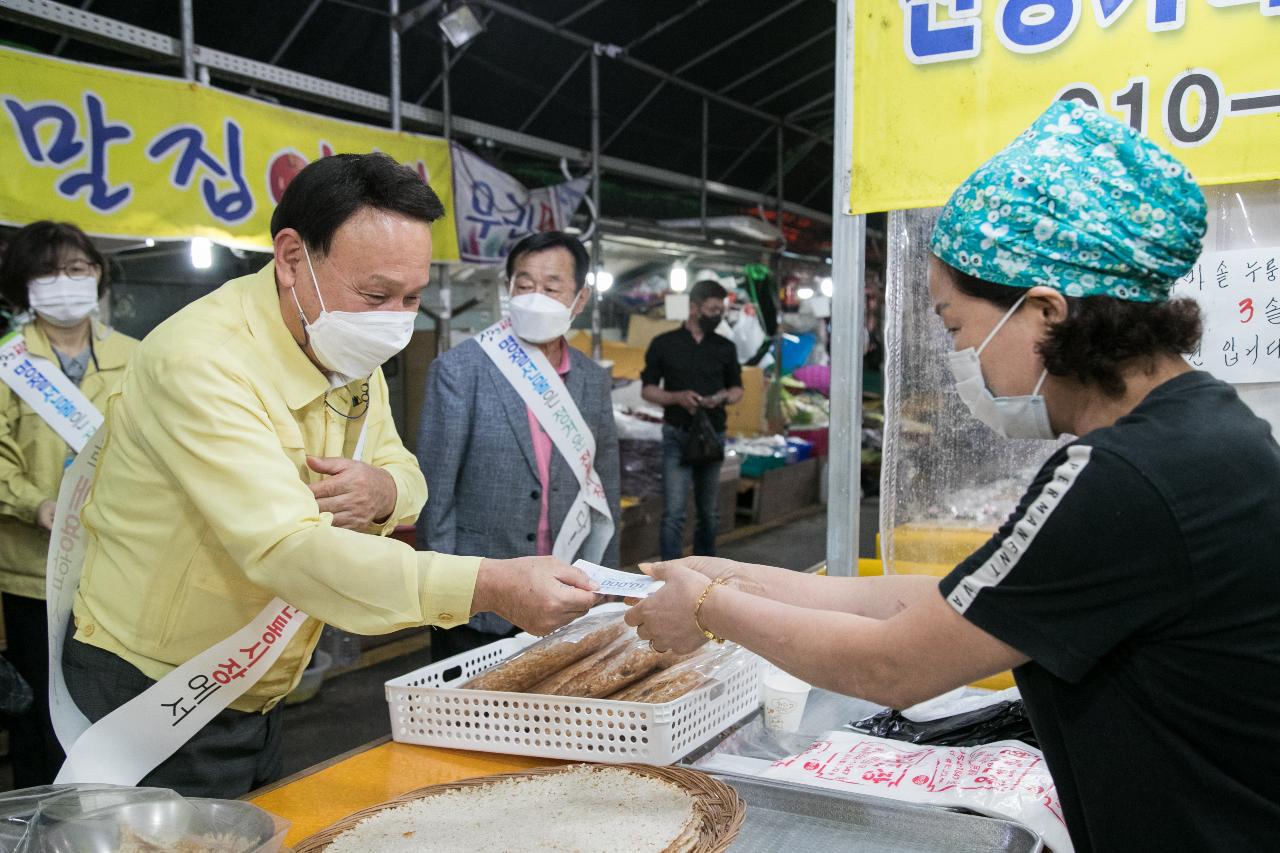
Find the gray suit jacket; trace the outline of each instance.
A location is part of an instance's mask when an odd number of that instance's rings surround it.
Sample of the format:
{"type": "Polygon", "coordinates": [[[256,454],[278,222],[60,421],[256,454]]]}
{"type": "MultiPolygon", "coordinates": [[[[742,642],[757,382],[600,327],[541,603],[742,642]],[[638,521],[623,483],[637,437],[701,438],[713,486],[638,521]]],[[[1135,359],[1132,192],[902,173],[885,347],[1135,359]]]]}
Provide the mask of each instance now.
{"type": "MultiPolygon", "coordinates": [[[[417,453],[428,487],[428,501],[418,520],[418,547],[439,552],[502,559],[534,555],[541,502],[540,487],[525,404],[475,341],[470,340],[439,357],[429,369],[417,453]]],[[[597,443],[596,471],[604,487],[615,525],[620,527],[620,469],[609,373],[583,354],[570,347],[570,369],[563,381],[597,443]]],[[[578,493],[578,483],[568,463],[552,449],[548,518],[553,541],[578,493]]],[[[472,626],[495,633],[506,631],[509,624],[489,614],[472,620],[472,626]]],[[[605,565],[616,568],[620,553],[617,528],[602,560],[605,565]]]]}

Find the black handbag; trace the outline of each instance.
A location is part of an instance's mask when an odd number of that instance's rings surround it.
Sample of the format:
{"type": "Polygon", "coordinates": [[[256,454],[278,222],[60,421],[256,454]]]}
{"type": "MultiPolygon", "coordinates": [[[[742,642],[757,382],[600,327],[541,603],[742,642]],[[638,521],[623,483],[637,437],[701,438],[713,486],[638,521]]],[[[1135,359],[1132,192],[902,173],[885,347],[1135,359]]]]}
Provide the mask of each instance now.
{"type": "Polygon", "coordinates": [[[705,409],[697,409],[682,445],[681,464],[688,466],[704,465],[722,462],[724,458],[724,448],[722,440],[712,425],[705,409]]]}

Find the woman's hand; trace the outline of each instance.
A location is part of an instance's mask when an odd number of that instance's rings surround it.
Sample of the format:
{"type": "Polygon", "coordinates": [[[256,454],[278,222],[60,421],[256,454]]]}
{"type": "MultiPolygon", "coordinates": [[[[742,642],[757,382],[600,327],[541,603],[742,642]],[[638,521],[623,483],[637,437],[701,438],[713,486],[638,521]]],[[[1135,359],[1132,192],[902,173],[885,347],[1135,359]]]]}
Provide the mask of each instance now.
{"type": "Polygon", "coordinates": [[[642,571],[657,580],[664,581],[664,586],[651,596],[637,603],[626,613],[625,621],[636,628],[640,638],[649,641],[655,650],[675,652],[681,654],[694,651],[707,641],[695,620],[694,611],[700,597],[713,581],[706,575],[686,565],[690,560],[641,565],[642,571]]]}
{"type": "MultiPolygon", "coordinates": [[[[694,570],[712,581],[723,577],[731,587],[750,593],[759,594],[762,588],[755,574],[755,570],[762,567],[723,558],[700,556],[693,556],[674,561],[668,565],[677,565],[694,570]]],[[[651,567],[641,563],[640,570],[653,574],[647,570],[651,567]]]]}

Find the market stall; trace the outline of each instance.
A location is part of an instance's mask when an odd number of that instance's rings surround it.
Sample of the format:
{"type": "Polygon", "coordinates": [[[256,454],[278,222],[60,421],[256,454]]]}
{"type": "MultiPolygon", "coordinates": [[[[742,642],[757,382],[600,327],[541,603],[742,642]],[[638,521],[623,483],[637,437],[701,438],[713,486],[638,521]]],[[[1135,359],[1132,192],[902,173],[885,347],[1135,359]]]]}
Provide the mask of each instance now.
{"type": "MultiPolygon", "coordinates": [[[[1152,3],[1147,17],[1123,3],[1099,4],[1091,21],[1070,3],[971,4],[907,0],[872,27],[855,20],[854,0],[839,0],[837,22],[833,240],[798,250],[784,186],[785,134],[816,135],[792,121],[813,106],[775,116],[671,74],[601,143],[601,64],[654,73],[621,46],[601,43],[502,2],[476,4],[585,50],[517,131],[467,120],[456,134],[448,81],[462,46],[486,25],[464,4],[441,18],[441,76],[408,116],[442,138],[404,133],[399,38],[441,4],[387,11],[392,76],[390,97],[260,68],[193,43],[191,3],[182,4],[182,38],[120,28],[60,4],[0,3],[7,15],[184,63],[184,82],[0,49],[0,67],[19,69],[29,88],[4,100],[13,132],[0,140],[19,167],[6,181],[0,219],[82,218],[95,233],[136,243],[118,248],[139,274],[171,252],[153,240],[190,240],[191,267],[208,271],[215,256],[226,264],[143,306],[140,287],[114,303],[120,321],[152,325],[265,248],[270,204],[307,159],[374,145],[442,184],[457,225],[436,225],[435,287],[404,357],[388,363],[398,431],[414,444],[425,373],[434,356],[502,317],[511,286],[500,264],[518,239],[540,230],[572,231],[591,244],[592,308],[569,343],[611,369],[622,469],[621,566],[657,554],[662,407],[644,402],[638,381],[649,340],[694,319],[685,289],[703,271],[724,282],[732,308],[721,327],[703,330],[733,341],[742,370],[743,399],[729,410],[727,460],[719,474],[719,532],[780,523],[828,503],[830,573],[944,575],[992,536],[1055,441],[1001,441],[962,413],[942,357],[952,348],[923,289],[936,204],[1048,99],[1106,107],[1189,162],[1207,188],[1212,220],[1204,254],[1176,291],[1201,303],[1208,335],[1189,363],[1230,382],[1273,425],[1279,424],[1280,304],[1273,297],[1280,224],[1264,122],[1280,110],[1275,81],[1235,58],[1243,45],[1264,56],[1273,9],[1226,2],[1189,21],[1178,4],[1152,3]],[[700,217],[679,219],[602,212],[602,168],[679,188],[692,178],[602,153],[669,83],[701,98],[700,217]],[[760,193],[709,180],[709,103],[764,117],[777,135],[776,208],[760,193]],[[578,67],[590,69],[591,151],[523,135],[578,67]],[[243,80],[391,116],[391,129],[375,129],[263,102],[257,89],[234,95],[207,86],[208,67],[243,80]],[[882,487],[879,560],[856,560],[859,498],[882,487]],[[498,169],[497,145],[559,159],[559,172],[498,169]],[[974,131],[942,151],[938,124],[974,131]],[[883,235],[867,227],[866,214],[891,209],[883,235]],[[1117,56],[1111,34],[1149,48],[1117,56]],[[441,85],[442,112],[420,106],[441,85]],[[712,184],[726,210],[708,211],[712,184]],[[865,369],[884,359],[885,380],[865,369]]],[[[272,838],[308,852],[388,833],[416,846],[428,842],[442,803],[460,803],[492,844],[621,829],[628,804],[664,801],[678,817],[669,834],[642,838],[660,849],[765,850],[864,844],[890,850],[1071,850],[1062,801],[1008,674],[903,709],[815,690],[705,629],[697,614],[723,576],[706,580],[692,613],[700,635],[719,641],[684,655],[662,650],[621,621],[619,606],[597,611],[542,640],[521,634],[402,675],[385,684],[392,734],[246,796],[292,826],[272,838]],[[618,805],[593,790],[618,783],[642,792],[618,805]]],[[[328,632],[298,688],[314,690],[349,638],[328,632]]],[[[604,575],[618,597],[644,597],[646,578],[604,575]]],[[[981,230],[991,244],[1008,233],[996,209],[981,230]]],[[[1099,144],[1090,156],[1113,160],[1115,148],[1099,144]]],[[[445,624],[467,611],[431,610],[445,624]]],[[[1068,119],[1050,132],[1080,134],[1068,119]]]]}

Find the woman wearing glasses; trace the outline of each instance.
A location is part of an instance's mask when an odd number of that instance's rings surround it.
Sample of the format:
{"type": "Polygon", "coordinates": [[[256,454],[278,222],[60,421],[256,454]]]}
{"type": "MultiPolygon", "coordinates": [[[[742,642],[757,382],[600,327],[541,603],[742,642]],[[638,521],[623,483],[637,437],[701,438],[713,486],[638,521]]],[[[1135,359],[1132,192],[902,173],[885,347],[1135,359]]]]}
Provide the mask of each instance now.
{"type": "MultiPolygon", "coordinates": [[[[3,720],[9,730],[15,788],[51,783],[64,758],[49,721],[45,571],[56,498],[62,475],[74,452],[44,420],[6,384],[0,383],[0,581],[7,646],[6,657],[32,687],[35,701],[28,713],[3,720]]],[[[101,412],[118,384],[137,341],[102,324],[94,315],[109,283],[104,257],[80,229],[68,223],[38,221],[23,228],[12,237],[0,266],[0,295],[14,316],[12,331],[22,334],[30,355],[44,359],[62,372],[101,412]]]]}

